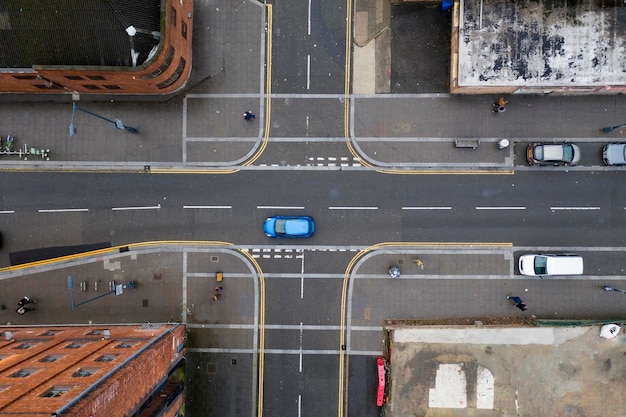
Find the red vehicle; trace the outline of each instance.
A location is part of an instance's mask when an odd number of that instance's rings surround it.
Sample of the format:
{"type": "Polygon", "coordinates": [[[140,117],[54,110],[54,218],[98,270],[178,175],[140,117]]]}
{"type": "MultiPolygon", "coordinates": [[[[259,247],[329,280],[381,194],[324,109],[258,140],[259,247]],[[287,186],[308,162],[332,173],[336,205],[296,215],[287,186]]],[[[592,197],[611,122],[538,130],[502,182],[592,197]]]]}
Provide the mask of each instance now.
{"type": "Polygon", "coordinates": [[[377,406],[382,407],[384,403],[385,395],[386,373],[386,368],[384,359],[380,356],[377,361],[378,380],[377,401],[377,406]]]}

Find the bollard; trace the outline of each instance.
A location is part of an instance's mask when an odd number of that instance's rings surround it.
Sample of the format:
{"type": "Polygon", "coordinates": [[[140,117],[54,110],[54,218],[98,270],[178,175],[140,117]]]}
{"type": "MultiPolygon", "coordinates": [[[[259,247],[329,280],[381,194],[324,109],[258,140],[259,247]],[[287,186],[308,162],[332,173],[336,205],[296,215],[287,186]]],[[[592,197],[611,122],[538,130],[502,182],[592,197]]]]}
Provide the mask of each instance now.
{"type": "Polygon", "coordinates": [[[507,139],[502,139],[497,142],[497,148],[500,150],[507,148],[510,144],[510,141],[507,139]]]}
{"type": "Polygon", "coordinates": [[[395,278],[399,278],[401,274],[400,271],[399,267],[395,266],[391,266],[388,271],[390,277],[395,278]]]}

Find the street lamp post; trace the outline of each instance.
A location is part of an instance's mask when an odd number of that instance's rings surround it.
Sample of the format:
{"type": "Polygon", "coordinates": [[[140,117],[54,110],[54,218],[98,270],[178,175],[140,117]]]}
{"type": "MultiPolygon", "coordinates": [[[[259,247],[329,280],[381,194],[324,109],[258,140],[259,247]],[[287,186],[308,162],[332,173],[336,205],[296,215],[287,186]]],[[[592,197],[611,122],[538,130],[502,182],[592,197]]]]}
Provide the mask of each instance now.
{"type": "Polygon", "coordinates": [[[120,295],[123,291],[123,285],[119,284],[113,286],[113,288],[109,291],[76,304],[74,300],[73,293],[73,277],[70,275],[67,280],[71,300],[72,308],[73,312],[76,307],[80,306],[87,303],[98,299],[108,295],[113,294],[120,295]]]}
{"type": "Polygon", "coordinates": [[[73,109],[71,122],[69,128],[69,133],[72,138],[75,134],[75,127],[74,122],[76,110],[81,111],[101,119],[113,124],[115,128],[125,130],[131,133],[138,133],[137,129],[133,127],[124,125],[120,119],[109,119],[90,111],[85,109],[78,106],[73,101],[73,109]]]}
{"type": "Polygon", "coordinates": [[[601,130],[604,132],[610,132],[615,129],[621,128],[626,126],[626,123],[618,125],[615,126],[605,127],[601,130]]]}

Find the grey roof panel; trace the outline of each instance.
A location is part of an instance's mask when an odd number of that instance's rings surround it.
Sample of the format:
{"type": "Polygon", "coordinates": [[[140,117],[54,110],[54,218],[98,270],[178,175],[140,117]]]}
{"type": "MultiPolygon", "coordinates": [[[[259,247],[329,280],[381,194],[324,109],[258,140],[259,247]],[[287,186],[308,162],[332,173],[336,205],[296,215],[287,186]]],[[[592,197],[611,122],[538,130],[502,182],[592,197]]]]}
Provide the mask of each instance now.
{"type": "Polygon", "coordinates": [[[143,31],[160,31],[160,0],[135,0],[131,1],[111,0],[47,0],[43,1],[23,0],[8,0],[0,3],[0,68],[28,68],[34,65],[126,66],[131,66],[131,47],[140,54],[138,63],[145,61],[151,49],[158,44],[158,40],[149,35],[138,33],[132,38],[126,33],[126,28],[131,25],[143,31]]]}

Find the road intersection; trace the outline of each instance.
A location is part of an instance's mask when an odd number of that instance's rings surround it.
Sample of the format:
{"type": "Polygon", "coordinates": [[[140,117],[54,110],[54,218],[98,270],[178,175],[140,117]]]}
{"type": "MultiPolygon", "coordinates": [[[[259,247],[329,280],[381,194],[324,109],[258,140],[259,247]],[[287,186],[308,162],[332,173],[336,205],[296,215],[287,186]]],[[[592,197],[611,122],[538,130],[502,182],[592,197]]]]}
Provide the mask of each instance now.
{"type": "MultiPolygon", "coordinates": [[[[271,415],[297,412],[336,414],[342,369],[354,369],[344,376],[349,379],[351,402],[366,403],[373,389],[363,378],[380,348],[381,323],[386,318],[491,317],[517,315],[504,295],[520,292],[530,307],[528,314],[544,318],[611,318],[624,315],[626,304],[619,294],[601,290],[604,285],[618,286],[622,278],[624,211],[626,207],[619,172],[604,172],[591,176],[584,172],[532,171],[503,175],[392,176],[369,172],[291,171],[243,171],[232,175],[141,175],[119,174],[45,173],[6,173],[2,178],[4,208],[11,208],[3,216],[7,252],[55,244],[62,246],[109,240],[114,247],[81,260],[80,256],[26,271],[12,268],[2,273],[4,293],[38,296],[40,309],[51,322],[117,322],[182,320],[190,326],[194,347],[188,352],[193,383],[189,386],[193,409],[233,410],[243,399],[248,416],[258,411],[253,400],[259,370],[265,383],[261,411],[271,415]],[[516,274],[516,260],[520,252],[577,252],[585,257],[584,277],[528,280],[516,274]],[[316,235],[303,242],[270,242],[260,230],[264,217],[277,213],[314,214],[318,225],[316,235]],[[80,306],[73,315],[67,290],[67,274],[88,282],[85,294],[75,289],[76,304],[95,294],[93,281],[134,280],[139,284],[134,291],[80,306]],[[217,302],[209,301],[217,270],[225,272],[224,297],[217,302]],[[131,243],[163,239],[180,241],[172,252],[168,242],[144,245],[131,243]],[[395,280],[388,276],[389,265],[400,265],[403,275],[395,280]],[[28,201],[19,196],[19,189],[38,190],[28,201]],[[263,348],[263,364],[255,362],[258,342],[263,348]],[[528,200],[541,183],[542,198],[528,200]],[[345,354],[351,368],[343,368],[338,360],[345,354]]],[[[41,316],[19,317],[22,322],[42,322],[41,316]]],[[[5,310],[6,320],[17,324],[18,320],[5,310]]],[[[374,406],[366,414],[377,413],[374,406]]]]}
{"type": "Polygon", "coordinates": [[[198,18],[222,29],[220,41],[199,42],[199,53],[223,57],[224,70],[180,97],[164,103],[82,103],[84,107],[139,128],[132,137],[89,119],[77,119],[77,136],[68,139],[70,103],[0,103],[4,123],[18,139],[51,148],[52,161],[2,160],[5,171],[1,177],[0,224],[5,240],[0,264],[9,266],[9,253],[36,248],[106,242],[113,246],[86,257],[76,256],[23,269],[13,266],[0,272],[4,295],[38,295],[40,314],[15,318],[8,309],[1,312],[12,323],[130,322],[180,320],[188,324],[192,339],[188,357],[188,412],[192,415],[224,416],[347,415],[350,409],[374,416],[379,412],[373,404],[374,357],[381,352],[381,322],[389,318],[475,317],[521,315],[506,300],[507,293],[523,294],[530,313],[543,318],[623,318],[626,304],[621,294],[603,291],[602,285],[618,285],[623,276],[626,201],[621,169],[601,167],[599,150],[604,142],[621,138],[623,131],[601,132],[601,126],[615,125],[626,112],[623,96],[575,97],[512,97],[508,113],[494,116],[490,98],[424,94],[351,95],[349,61],[351,2],[306,2],[274,1],[268,10],[256,2],[197,1],[198,18]],[[572,251],[585,256],[585,275],[571,279],[524,279],[515,272],[518,254],[536,251],[572,251]],[[525,167],[524,144],[536,140],[584,142],[582,167],[563,169],[525,167]],[[318,221],[317,235],[305,242],[273,242],[262,236],[262,219],[272,214],[311,214],[318,221]],[[80,306],[73,315],[67,285],[68,274],[88,283],[88,292],[75,289],[76,303],[96,294],[94,283],[137,279],[137,289],[80,306]],[[209,301],[217,270],[225,272],[224,295],[218,302],[209,301]],[[481,138],[477,150],[454,148],[457,138],[481,138]],[[390,265],[400,265],[402,276],[393,280],[386,274],[390,265]],[[495,145],[500,138],[510,138],[515,145],[500,151],[495,145]],[[244,110],[255,110],[258,119],[248,123],[240,116],[244,110]],[[200,8],[221,9],[210,17],[200,8]]]}

